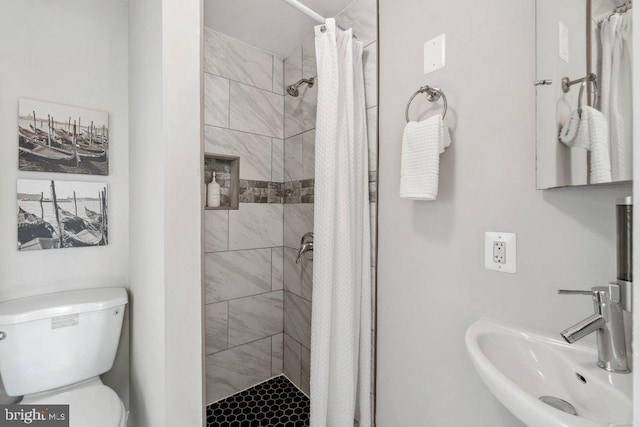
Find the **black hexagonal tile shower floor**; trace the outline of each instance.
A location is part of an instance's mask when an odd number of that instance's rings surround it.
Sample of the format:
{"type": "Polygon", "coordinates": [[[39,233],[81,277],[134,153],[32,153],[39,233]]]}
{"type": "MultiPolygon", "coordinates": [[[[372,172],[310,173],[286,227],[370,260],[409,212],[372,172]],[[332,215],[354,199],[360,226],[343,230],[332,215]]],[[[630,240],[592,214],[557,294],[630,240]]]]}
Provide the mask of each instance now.
{"type": "Polygon", "coordinates": [[[308,397],[303,394],[291,381],[284,376],[278,376],[220,401],[213,403],[207,407],[207,427],[307,427],[309,423],[310,406],[308,397]]]}

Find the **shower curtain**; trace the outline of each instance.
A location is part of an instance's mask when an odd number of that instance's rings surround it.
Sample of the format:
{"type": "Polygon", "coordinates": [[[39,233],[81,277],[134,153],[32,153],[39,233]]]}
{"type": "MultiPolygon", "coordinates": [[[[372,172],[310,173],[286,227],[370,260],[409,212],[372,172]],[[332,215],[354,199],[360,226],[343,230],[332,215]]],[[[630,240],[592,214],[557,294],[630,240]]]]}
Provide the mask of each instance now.
{"type": "Polygon", "coordinates": [[[600,26],[601,60],[600,68],[601,84],[601,92],[600,109],[609,124],[612,181],[632,180],[633,113],[632,100],[632,11],[610,15],[603,19],[600,26]]]}
{"type": "Polygon", "coordinates": [[[344,31],[337,28],[334,19],[328,19],[325,25],[315,27],[319,86],[315,146],[314,274],[311,353],[311,427],[342,427],[353,425],[354,416],[365,427],[371,426],[371,290],[368,170],[368,151],[362,58],[363,44],[353,38],[351,30],[344,31]]]}

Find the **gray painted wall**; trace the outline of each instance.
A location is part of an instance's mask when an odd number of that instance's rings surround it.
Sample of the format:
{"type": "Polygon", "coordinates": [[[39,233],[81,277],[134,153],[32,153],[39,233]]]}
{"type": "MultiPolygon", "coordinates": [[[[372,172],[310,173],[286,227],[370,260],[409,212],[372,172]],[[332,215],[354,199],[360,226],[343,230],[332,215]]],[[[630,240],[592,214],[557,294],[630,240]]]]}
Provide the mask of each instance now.
{"type": "MultiPolygon", "coordinates": [[[[591,313],[591,301],[555,295],[558,287],[585,288],[615,279],[614,199],[632,193],[629,185],[604,188],[581,188],[535,191],[534,5],[532,1],[490,0],[446,2],[431,0],[380,0],[380,107],[378,361],[378,426],[510,426],[521,425],[493,397],[471,366],[464,344],[464,334],[470,323],[483,316],[555,333],[591,313]],[[435,202],[414,202],[399,199],[400,144],[404,123],[404,110],[408,97],[422,84],[440,85],[449,99],[449,115],[453,124],[453,144],[441,158],[440,194],[435,202]],[[518,272],[513,275],[485,271],[483,256],[484,231],[510,231],[518,234],[518,272]],[[446,31],[447,37],[447,67],[427,76],[423,75],[422,55],[423,43],[446,31]]],[[[426,101],[413,106],[415,112],[427,110],[426,101]]]]}

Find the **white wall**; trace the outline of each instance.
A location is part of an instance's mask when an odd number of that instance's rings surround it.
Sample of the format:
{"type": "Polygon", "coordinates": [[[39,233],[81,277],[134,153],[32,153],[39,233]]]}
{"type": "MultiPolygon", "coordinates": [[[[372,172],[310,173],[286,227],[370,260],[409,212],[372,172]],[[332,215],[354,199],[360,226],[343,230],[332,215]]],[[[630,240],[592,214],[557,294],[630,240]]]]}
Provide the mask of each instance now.
{"type": "MultiPolygon", "coordinates": [[[[0,301],[43,293],[104,286],[127,286],[129,245],[128,208],[128,107],[127,103],[128,29],[126,0],[31,0],[31,1],[2,1],[0,17],[0,54],[3,59],[0,69],[0,142],[0,247],[0,301]],[[107,247],[69,249],[19,253],[16,248],[16,182],[18,178],[33,179],[58,179],[105,182],[109,185],[110,211],[110,241],[107,247]],[[63,174],[47,174],[18,171],[17,117],[18,100],[23,97],[108,111],[110,124],[110,173],[109,177],[63,174]]],[[[126,403],[128,390],[127,333],[125,324],[119,358],[110,378],[116,390],[126,403]]]]}
{"type": "Polygon", "coordinates": [[[129,270],[131,291],[131,422],[134,427],[153,426],[164,426],[166,421],[164,368],[165,364],[164,346],[165,316],[164,275],[163,271],[164,259],[164,189],[162,135],[162,0],[133,0],[129,6],[129,62],[129,99],[130,121],[129,135],[133,143],[130,148],[130,209],[135,213],[130,220],[130,266],[129,270]]]}
{"type": "MultiPolygon", "coordinates": [[[[201,2],[169,0],[48,0],[15,2],[3,2],[0,17],[0,53],[4,59],[0,71],[2,94],[0,103],[0,163],[0,236],[0,300],[47,292],[98,286],[126,286],[130,275],[132,339],[132,426],[202,425],[201,228],[201,136],[201,36],[201,2]],[[47,178],[53,175],[17,171],[17,109],[20,96],[104,110],[110,113],[111,152],[109,177],[55,175],[58,178],[108,182],[110,194],[110,243],[107,247],[26,253],[16,251],[16,178],[47,178]],[[84,67],[82,62],[89,52],[103,52],[84,67]]],[[[126,399],[126,375],[111,374],[117,392],[126,399]]]]}
{"type": "Polygon", "coordinates": [[[167,427],[204,425],[204,368],[203,309],[204,305],[203,270],[203,170],[203,72],[202,64],[203,24],[202,20],[203,6],[202,0],[163,0],[163,119],[165,207],[165,341],[167,427]]]}
{"type": "MultiPolygon", "coordinates": [[[[463,336],[468,326],[482,315],[555,333],[592,313],[589,299],[556,295],[556,288],[583,289],[615,279],[615,198],[632,193],[629,185],[604,188],[582,188],[535,191],[535,158],[534,35],[533,1],[487,0],[464,0],[453,2],[430,0],[380,0],[380,115],[378,353],[378,426],[516,426],[521,424],[500,405],[483,384],[468,359],[463,336]],[[440,193],[436,202],[416,202],[399,200],[400,145],[407,99],[421,84],[440,85],[449,99],[449,115],[454,119],[453,144],[441,158],[440,193]],[[484,271],[483,240],[485,231],[510,231],[518,234],[518,273],[513,275],[484,271]],[[445,31],[447,35],[447,67],[427,76],[422,75],[422,44],[445,31]]],[[[413,105],[414,111],[428,108],[424,100],[413,105]]]]}
{"type": "Polygon", "coordinates": [[[130,137],[132,141],[130,162],[131,244],[130,277],[132,298],[131,419],[135,427],[184,425],[189,426],[203,425],[202,313],[201,222],[202,203],[201,146],[201,0],[135,0],[130,3],[129,25],[130,41],[130,137]]]}
{"type": "Polygon", "coordinates": [[[127,2],[123,0],[63,0],[33,1],[3,2],[0,17],[0,54],[4,58],[0,70],[2,93],[0,100],[0,165],[2,176],[0,183],[0,273],[0,300],[56,291],[101,286],[126,286],[128,266],[128,182],[127,30],[127,2]],[[110,243],[104,247],[19,253],[16,248],[16,179],[52,179],[73,179],[108,183],[110,200],[110,243]],[[22,97],[102,110],[109,112],[111,143],[110,150],[110,173],[109,177],[65,174],[46,174],[18,171],[17,117],[18,99],[22,97]],[[88,66],[82,66],[83,59],[89,60],[88,66]]]}

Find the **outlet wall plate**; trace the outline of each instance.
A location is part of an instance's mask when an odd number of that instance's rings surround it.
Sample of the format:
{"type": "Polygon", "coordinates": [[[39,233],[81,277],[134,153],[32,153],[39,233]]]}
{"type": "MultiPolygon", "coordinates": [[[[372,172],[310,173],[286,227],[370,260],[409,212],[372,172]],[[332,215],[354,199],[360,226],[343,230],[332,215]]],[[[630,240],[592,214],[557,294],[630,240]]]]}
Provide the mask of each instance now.
{"type": "Polygon", "coordinates": [[[500,232],[485,232],[485,269],[506,273],[516,273],[517,257],[517,251],[516,236],[514,233],[500,232]]]}
{"type": "Polygon", "coordinates": [[[424,75],[431,73],[444,67],[446,63],[446,37],[444,33],[439,36],[424,43],[424,75]]]}
{"type": "Polygon", "coordinates": [[[569,29],[561,22],[559,22],[559,54],[560,58],[569,64],[569,29]]]}

